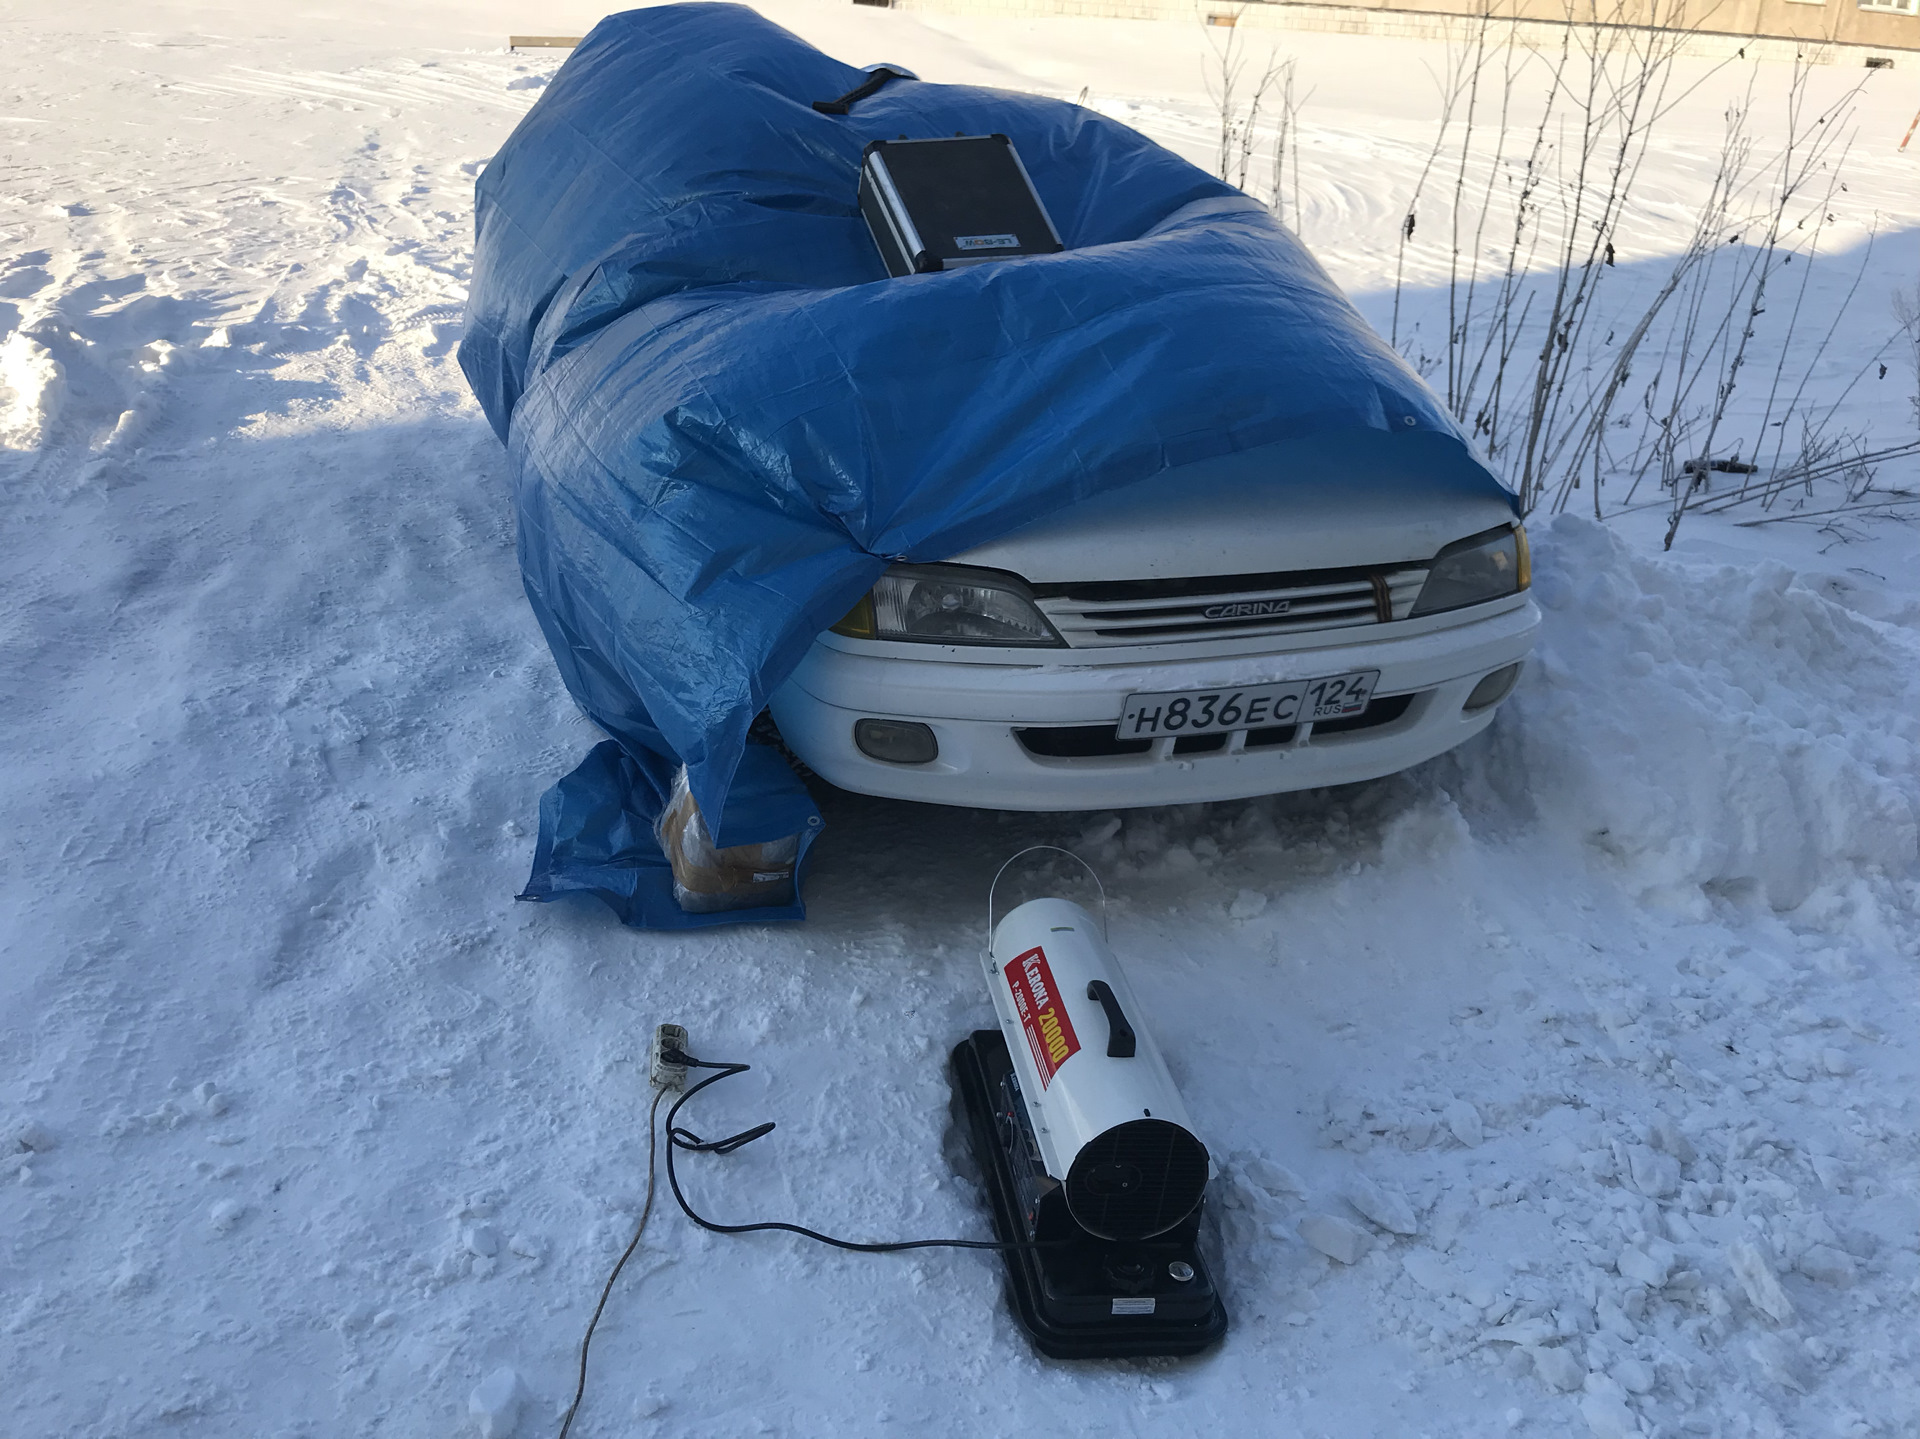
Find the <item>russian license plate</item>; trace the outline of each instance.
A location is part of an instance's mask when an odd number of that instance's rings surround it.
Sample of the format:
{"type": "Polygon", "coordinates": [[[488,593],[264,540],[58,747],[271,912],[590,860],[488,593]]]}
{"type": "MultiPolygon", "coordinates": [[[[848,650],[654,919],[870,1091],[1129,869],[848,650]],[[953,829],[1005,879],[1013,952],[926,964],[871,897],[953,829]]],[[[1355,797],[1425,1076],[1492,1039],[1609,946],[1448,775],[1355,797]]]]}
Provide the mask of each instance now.
{"type": "Polygon", "coordinates": [[[1323,721],[1353,716],[1366,709],[1380,676],[1377,670],[1278,684],[1156,694],[1129,695],[1115,737],[1124,740],[1227,732],[1323,721]]]}

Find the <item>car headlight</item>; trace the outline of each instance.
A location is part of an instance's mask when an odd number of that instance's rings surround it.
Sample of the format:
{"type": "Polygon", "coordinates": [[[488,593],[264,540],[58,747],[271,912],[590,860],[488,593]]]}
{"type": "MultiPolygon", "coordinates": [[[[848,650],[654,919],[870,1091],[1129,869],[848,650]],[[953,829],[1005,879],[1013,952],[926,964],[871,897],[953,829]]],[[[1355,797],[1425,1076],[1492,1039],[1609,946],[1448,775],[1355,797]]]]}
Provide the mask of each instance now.
{"type": "Polygon", "coordinates": [[[1024,584],[1012,575],[952,565],[897,565],[889,569],[869,593],[831,631],[852,638],[971,645],[1058,647],[1065,644],[1035,605],[1024,584]]]}
{"type": "Polygon", "coordinates": [[[1443,549],[1433,563],[1409,617],[1416,617],[1447,611],[1519,593],[1530,585],[1530,555],[1524,527],[1518,523],[1463,539],[1443,549]]]}

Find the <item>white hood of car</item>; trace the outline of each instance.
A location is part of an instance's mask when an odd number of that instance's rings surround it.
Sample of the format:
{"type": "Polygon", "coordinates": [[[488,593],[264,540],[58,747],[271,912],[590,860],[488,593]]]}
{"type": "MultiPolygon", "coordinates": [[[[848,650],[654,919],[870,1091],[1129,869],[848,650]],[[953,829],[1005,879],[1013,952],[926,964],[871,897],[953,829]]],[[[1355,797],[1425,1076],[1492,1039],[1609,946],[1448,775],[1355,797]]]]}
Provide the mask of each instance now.
{"type": "Polygon", "coordinates": [[[1511,499],[1459,443],[1439,434],[1400,436],[1368,431],[1279,444],[1169,469],[1148,480],[1071,505],[986,544],[950,557],[951,562],[1011,571],[1034,583],[1180,578],[1422,563],[1450,542],[1514,521],[1511,499]]]}

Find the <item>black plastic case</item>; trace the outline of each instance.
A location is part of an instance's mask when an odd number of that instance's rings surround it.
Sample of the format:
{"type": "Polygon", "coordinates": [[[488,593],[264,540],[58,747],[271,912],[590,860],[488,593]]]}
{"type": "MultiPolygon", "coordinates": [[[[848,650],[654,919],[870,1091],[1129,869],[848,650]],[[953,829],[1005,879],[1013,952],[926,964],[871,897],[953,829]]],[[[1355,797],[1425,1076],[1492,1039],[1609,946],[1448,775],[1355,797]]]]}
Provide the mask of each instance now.
{"type": "Polygon", "coordinates": [[[1042,1169],[1005,1042],[999,1030],[976,1031],[954,1049],[951,1064],[956,1106],[982,1174],[998,1240],[1044,1247],[1003,1250],[1011,1309],[1037,1349],[1048,1357],[1066,1359],[1194,1355],[1221,1341],[1229,1321],[1199,1241],[1205,1200],[1183,1223],[1151,1241],[1124,1243],[1099,1239],[1080,1228],[1066,1211],[1063,1193],[1042,1169]]]}
{"type": "Polygon", "coordinates": [[[872,142],[863,152],[858,202],[890,274],[894,277],[1061,251],[1064,247],[1008,136],[985,136],[872,142]]]}

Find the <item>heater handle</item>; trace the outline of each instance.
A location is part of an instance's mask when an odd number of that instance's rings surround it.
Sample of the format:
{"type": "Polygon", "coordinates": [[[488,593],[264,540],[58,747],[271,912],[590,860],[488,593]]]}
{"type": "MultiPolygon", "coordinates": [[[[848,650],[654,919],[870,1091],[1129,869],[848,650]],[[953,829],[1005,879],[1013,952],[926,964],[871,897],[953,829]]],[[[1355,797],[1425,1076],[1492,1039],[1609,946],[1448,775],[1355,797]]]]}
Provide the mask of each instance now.
{"type": "Polygon", "coordinates": [[[1094,883],[1100,898],[1100,919],[1102,940],[1108,938],[1107,901],[1103,885],[1096,871],[1082,858],[1072,851],[1053,845],[1033,845],[1018,851],[1002,864],[990,886],[986,932],[986,952],[991,954],[995,923],[995,895],[998,883],[1008,867],[1025,855],[1041,851],[1049,851],[1066,855],[1084,868],[1094,883]]]}
{"type": "Polygon", "coordinates": [[[1100,1003],[1105,1013],[1110,1029],[1106,1053],[1109,1057],[1124,1058],[1135,1058],[1137,1045],[1135,1032],[1126,1017],[1117,997],[1109,984],[1102,980],[1093,980],[1088,983],[1087,997],[1100,1003]]]}

